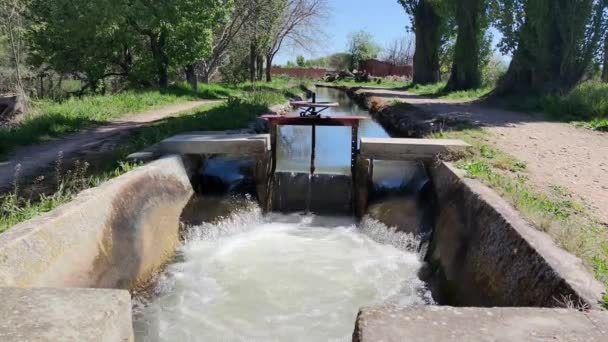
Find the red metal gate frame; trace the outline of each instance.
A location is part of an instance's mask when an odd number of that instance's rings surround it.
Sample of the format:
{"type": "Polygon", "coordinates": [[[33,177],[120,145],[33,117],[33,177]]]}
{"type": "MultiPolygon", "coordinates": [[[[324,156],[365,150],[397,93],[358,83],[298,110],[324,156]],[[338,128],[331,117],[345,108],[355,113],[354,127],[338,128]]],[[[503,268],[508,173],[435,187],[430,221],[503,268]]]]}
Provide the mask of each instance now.
{"type": "Polygon", "coordinates": [[[276,169],[276,150],[278,130],[278,125],[305,126],[311,126],[312,130],[312,138],[311,161],[310,174],[314,176],[315,168],[316,127],[317,126],[346,126],[351,127],[351,174],[354,180],[355,174],[356,160],[358,152],[358,130],[360,121],[369,119],[368,117],[360,116],[344,116],[324,117],[308,116],[302,117],[275,115],[263,115],[261,118],[268,121],[270,125],[272,156],[272,174],[276,169]]]}

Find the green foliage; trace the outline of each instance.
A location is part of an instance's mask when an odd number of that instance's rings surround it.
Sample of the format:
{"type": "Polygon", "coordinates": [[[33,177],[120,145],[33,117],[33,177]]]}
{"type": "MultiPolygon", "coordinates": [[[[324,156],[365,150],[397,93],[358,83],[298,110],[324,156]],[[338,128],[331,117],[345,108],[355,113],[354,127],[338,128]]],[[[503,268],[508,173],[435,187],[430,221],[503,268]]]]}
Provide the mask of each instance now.
{"type": "Polygon", "coordinates": [[[608,131],[608,84],[597,81],[588,81],[580,84],[566,95],[547,95],[540,100],[541,109],[552,117],[561,120],[572,121],[576,121],[583,126],[599,130],[608,131]]]}
{"type": "Polygon", "coordinates": [[[296,59],[296,63],[298,67],[303,67],[307,64],[306,63],[304,56],[300,55],[298,55],[296,59]]]}
{"type": "Polygon", "coordinates": [[[513,54],[512,67],[501,81],[498,88],[498,94],[535,93],[540,94],[568,92],[577,84],[588,69],[592,61],[599,52],[600,42],[607,27],[608,17],[606,13],[607,2],[603,0],[540,0],[536,1],[516,0],[494,0],[492,4],[497,26],[504,36],[500,45],[502,51],[513,54]]]}
{"type": "Polygon", "coordinates": [[[33,24],[29,28],[30,45],[32,49],[31,62],[39,66],[48,65],[61,74],[83,74],[94,91],[99,80],[110,75],[119,75],[150,83],[154,76],[165,79],[171,68],[176,70],[208,56],[211,52],[213,41],[213,30],[218,22],[231,10],[232,1],[210,0],[158,1],[95,0],[75,3],[69,0],[46,1],[42,0],[32,0],[29,12],[33,24]]]}
{"type": "Polygon", "coordinates": [[[437,83],[422,85],[411,85],[405,88],[409,91],[419,95],[433,97],[448,99],[471,100],[475,100],[489,94],[493,89],[493,85],[483,87],[474,89],[459,91],[446,91],[445,88],[446,82],[439,82],[437,83]]]}
{"type": "Polygon", "coordinates": [[[348,46],[349,52],[351,59],[351,68],[354,69],[359,68],[361,63],[362,62],[368,59],[372,59],[377,57],[381,50],[381,47],[375,42],[371,33],[364,31],[358,31],[350,34],[348,38],[349,40],[348,46]]]}

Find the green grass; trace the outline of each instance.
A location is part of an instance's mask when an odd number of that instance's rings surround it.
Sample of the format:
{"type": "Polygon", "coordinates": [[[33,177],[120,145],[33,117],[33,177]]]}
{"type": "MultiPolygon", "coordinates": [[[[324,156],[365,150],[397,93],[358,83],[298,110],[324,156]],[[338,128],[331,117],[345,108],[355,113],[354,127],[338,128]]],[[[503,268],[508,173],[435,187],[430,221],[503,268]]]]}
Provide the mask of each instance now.
{"type": "Polygon", "coordinates": [[[354,87],[365,87],[384,88],[394,90],[401,90],[410,92],[418,95],[436,98],[459,100],[475,100],[483,97],[489,94],[494,88],[493,86],[485,86],[480,88],[464,91],[457,91],[449,92],[443,91],[447,82],[441,82],[424,85],[419,85],[407,84],[401,81],[385,80],[382,83],[378,84],[374,82],[367,82],[369,83],[350,81],[322,82],[318,83],[321,84],[354,87]]]}
{"type": "MultiPolygon", "coordinates": [[[[474,146],[465,158],[456,163],[457,167],[466,170],[468,176],[479,179],[493,189],[510,202],[540,230],[550,235],[561,247],[583,259],[586,265],[593,270],[597,279],[608,287],[608,230],[596,221],[583,205],[577,202],[566,189],[554,186],[547,190],[538,189],[528,181],[525,164],[495,148],[491,142],[491,134],[476,128],[460,130],[432,135],[436,138],[461,139],[474,146]]],[[[608,295],[604,299],[608,306],[608,295]]]]}
{"type": "MultiPolygon", "coordinates": [[[[230,97],[226,102],[219,104],[211,104],[183,113],[178,116],[157,121],[152,125],[133,130],[127,138],[119,144],[117,149],[111,152],[110,158],[103,161],[91,174],[87,173],[88,164],[80,163],[76,168],[65,173],[59,171],[55,172],[57,188],[55,192],[49,195],[39,195],[33,199],[27,198],[19,188],[19,182],[15,183],[13,192],[0,196],[0,233],[14,225],[51,210],[64,203],[68,202],[79,192],[84,189],[95,186],[103,182],[133,169],[136,165],[124,162],[124,158],[129,154],[156,143],[172,135],[186,131],[197,131],[222,130],[246,128],[251,121],[261,114],[268,112],[268,106],[286,101],[288,94],[298,93],[300,88],[283,88],[291,85],[276,85],[276,90],[258,90],[254,92],[241,92],[238,97],[230,97]]],[[[61,166],[61,159],[56,163],[61,166]]]]}
{"type": "Polygon", "coordinates": [[[117,166],[110,169],[106,168],[102,171],[90,176],[85,175],[88,163],[82,163],[83,166],[59,176],[57,189],[52,195],[41,194],[35,201],[21,196],[18,187],[15,187],[12,192],[0,196],[0,233],[19,223],[30,219],[41,214],[48,212],[61,205],[68,202],[79,192],[88,188],[94,187],[111,178],[116,177],[133,169],[138,165],[133,163],[119,162],[117,166]]]}
{"type": "Polygon", "coordinates": [[[580,84],[572,90],[569,94],[561,96],[555,95],[543,97],[540,101],[540,108],[552,118],[564,121],[572,121],[576,124],[584,127],[604,131],[608,131],[608,84],[597,81],[588,81],[580,84]]]}
{"type": "Polygon", "coordinates": [[[447,92],[444,89],[446,85],[446,82],[439,82],[426,85],[411,85],[404,88],[406,90],[419,95],[438,98],[460,100],[476,100],[490,93],[494,88],[491,86],[487,86],[471,90],[447,92]]]}
{"type": "Polygon", "coordinates": [[[346,80],[342,80],[331,82],[317,82],[318,84],[322,84],[338,86],[361,87],[385,88],[389,89],[400,88],[406,86],[407,82],[389,79],[382,79],[379,83],[375,81],[365,82],[359,82],[352,80],[350,81],[346,80]]]}
{"type": "Polygon", "coordinates": [[[199,99],[224,99],[230,96],[239,96],[255,91],[256,96],[266,96],[265,103],[273,103],[283,101],[283,96],[293,96],[298,94],[300,83],[292,80],[281,79],[268,83],[230,85],[216,84],[200,84],[196,93],[186,85],[175,86],[164,93],[156,90],[142,91],[127,91],[119,94],[85,96],[78,98],[73,97],[62,101],[34,100],[32,110],[25,120],[15,127],[0,127],[0,160],[7,157],[16,147],[40,143],[64,134],[76,132],[85,128],[106,123],[111,120],[127,115],[174,103],[199,99]]]}

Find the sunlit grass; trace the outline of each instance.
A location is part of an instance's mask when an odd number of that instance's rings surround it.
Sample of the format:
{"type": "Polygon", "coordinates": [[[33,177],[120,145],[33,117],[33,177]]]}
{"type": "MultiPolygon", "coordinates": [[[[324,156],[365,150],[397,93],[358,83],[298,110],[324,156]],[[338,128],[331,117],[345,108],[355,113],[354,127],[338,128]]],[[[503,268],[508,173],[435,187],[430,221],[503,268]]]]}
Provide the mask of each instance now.
{"type": "Polygon", "coordinates": [[[438,98],[460,100],[475,100],[489,94],[494,88],[493,86],[486,86],[474,89],[462,91],[455,91],[449,92],[445,91],[446,82],[439,82],[437,83],[422,85],[413,85],[406,87],[407,90],[418,95],[438,98]]]}
{"type": "Polygon", "coordinates": [[[580,84],[569,93],[562,96],[557,95],[547,96],[541,99],[540,103],[541,109],[552,117],[560,120],[573,121],[578,125],[597,130],[608,131],[608,84],[597,81],[588,81],[580,84]]]}

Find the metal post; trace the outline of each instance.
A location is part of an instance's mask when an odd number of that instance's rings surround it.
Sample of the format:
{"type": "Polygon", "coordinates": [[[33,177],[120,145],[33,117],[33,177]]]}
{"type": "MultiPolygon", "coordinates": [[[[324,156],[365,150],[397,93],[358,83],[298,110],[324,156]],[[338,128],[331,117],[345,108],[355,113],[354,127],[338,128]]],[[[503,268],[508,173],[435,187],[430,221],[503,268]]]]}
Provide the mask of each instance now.
{"type": "Polygon", "coordinates": [[[272,149],[271,153],[272,157],[271,165],[271,172],[273,176],[276,170],[277,158],[277,145],[278,125],[273,123],[272,123],[270,128],[271,148],[272,149]]]}
{"type": "Polygon", "coordinates": [[[314,125],[311,125],[312,129],[312,133],[311,150],[311,157],[310,172],[311,176],[314,175],[315,169],[315,159],[316,139],[316,125],[312,124],[314,125]]]}
{"type": "Polygon", "coordinates": [[[358,123],[354,123],[351,127],[351,171],[353,178],[355,177],[356,169],[356,162],[358,151],[358,123]]]}

